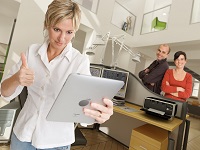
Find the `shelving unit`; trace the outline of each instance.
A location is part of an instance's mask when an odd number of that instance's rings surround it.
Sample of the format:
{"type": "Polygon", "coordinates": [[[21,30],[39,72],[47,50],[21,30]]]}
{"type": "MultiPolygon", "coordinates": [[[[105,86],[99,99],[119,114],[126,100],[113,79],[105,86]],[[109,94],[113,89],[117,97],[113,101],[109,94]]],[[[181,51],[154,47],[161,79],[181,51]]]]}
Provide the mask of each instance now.
{"type": "Polygon", "coordinates": [[[74,0],[72,1],[76,2],[85,8],[89,10],[94,13],[97,13],[98,6],[99,4],[99,0],[74,0]]]}
{"type": "Polygon", "coordinates": [[[120,29],[127,33],[131,35],[133,35],[134,31],[135,24],[136,18],[137,17],[128,10],[120,4],[117,2],[115,2],[113,11],[113,15],[111,21],[111,23],[120,29]]]}
{"type": "Polygon", "coordinates": [[[200,6],[199,8],[200,4],[200,0],[193,0],[193,4],[191,18],[191,23],[200,23],[200,6]]]}
{"type": "Polygon", "coordinates": [[[157,31],[161,31],[161,30],[153,27],[152,25],[156,17],[159,21],[159,22],[164,23],[165,23],[165,27],[162,30],[163,30],[167,29],[167,26],[169,14],[171,6],[172,5],[168,5],[168,6],[163,7],[159,9],[151,11],[152,12],[145,13],[143,17],[143,21],[141,30],[141,34],[144,34],[153,32],[157,31]]]}

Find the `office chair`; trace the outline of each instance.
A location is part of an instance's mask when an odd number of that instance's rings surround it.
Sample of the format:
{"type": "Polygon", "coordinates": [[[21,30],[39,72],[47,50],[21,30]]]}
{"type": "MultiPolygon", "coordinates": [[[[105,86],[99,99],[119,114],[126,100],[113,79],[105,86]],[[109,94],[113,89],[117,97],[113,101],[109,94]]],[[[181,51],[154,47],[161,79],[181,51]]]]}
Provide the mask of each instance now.
{"type": "Polygon", "coordinates": [[[166,28],[167,23],[165,22],[160,21],[159,22],[158,17],[157,17],[153,19],[151,27],[153,29],[160,30],[158,31],[163,30],[166,28]]]}

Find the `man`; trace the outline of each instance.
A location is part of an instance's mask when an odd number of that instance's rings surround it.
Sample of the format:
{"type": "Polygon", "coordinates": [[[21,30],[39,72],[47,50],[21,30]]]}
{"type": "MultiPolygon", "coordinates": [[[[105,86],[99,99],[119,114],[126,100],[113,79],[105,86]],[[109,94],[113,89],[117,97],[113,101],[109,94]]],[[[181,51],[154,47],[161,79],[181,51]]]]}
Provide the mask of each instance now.
{"type": "Polygon", "coordinates": [[[162,80],[166,71],[169,67],[168,62],[167,64],[167,59],[169,52],[170,54],[170,49],[169,45],[165,44],[161,44],[158,49],[156,54],[157,58],[157,59],[150,64],[150,66],[143,70],[139,72],[139,77],[147,88],[154,92],[158,94],[160,94],[161,90],[161,86],[162,80]]]}

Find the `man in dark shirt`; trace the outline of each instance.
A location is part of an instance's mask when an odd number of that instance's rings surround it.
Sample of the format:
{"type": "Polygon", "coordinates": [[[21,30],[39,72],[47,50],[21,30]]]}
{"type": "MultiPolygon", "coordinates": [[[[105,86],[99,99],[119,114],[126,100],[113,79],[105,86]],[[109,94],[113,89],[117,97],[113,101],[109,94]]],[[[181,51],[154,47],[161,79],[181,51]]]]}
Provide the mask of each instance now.
{"type": "Polygon", "coordinates": [[[158,49],[156,54],[157,58],[157,59],[150,64],[150,66],[143,70],[139,72],[139,77],[147,88],[154,92],[158,94],[160,94],[161,90],[161,86],[162,80],[166,71],[169,67],[168,62],[167,64],[167,59],[169,52],[170,54],[170,49],[169,45],[165,44],[161,44],[158,49]]]}

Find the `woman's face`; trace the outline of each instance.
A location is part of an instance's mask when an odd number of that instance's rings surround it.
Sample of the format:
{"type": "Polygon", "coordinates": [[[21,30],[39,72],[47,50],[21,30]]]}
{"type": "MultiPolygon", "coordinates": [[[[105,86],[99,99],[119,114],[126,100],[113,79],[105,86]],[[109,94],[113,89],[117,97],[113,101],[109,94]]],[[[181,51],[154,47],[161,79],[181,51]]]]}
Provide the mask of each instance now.
{"type": "Polygon", "coordinates": [[[177,68],[184,68],[185,64],[186,64],[186,60],[184,56],[185,55],[180,55],[174,62],[177,68]]]}
{"type": "Polygon", "coordinates": [[[74,37],[75,33],[75,31],[72,23],[72,19],[65,19],[63,20],[54,26],[50,26],[48,29],[50,44],[50,48],[57,51],[62,51],[72,39],[74,37]]]}

